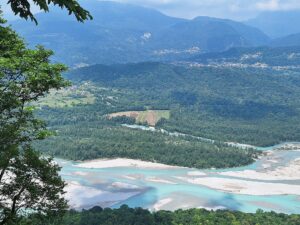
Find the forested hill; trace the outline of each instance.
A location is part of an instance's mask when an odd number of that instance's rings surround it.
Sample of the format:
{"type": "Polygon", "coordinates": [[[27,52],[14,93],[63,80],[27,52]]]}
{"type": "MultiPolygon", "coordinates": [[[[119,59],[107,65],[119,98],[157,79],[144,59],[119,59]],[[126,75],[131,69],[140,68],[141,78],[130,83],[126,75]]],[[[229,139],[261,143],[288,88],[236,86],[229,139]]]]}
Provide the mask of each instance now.
{"type": "Polygon", "coordinates": [[[299,48],[300,44],[300,33],[296,33],[294,34],[293,34],[279,38],[276,39],[271,42],[271,45],[276,47],[285,46],[291,46],[293,48],[299,48]]]}
{"type": "Polygon", "coordinates": [[[224,141],[235,141],[258,145],[269,145],[285,141],[298,141],[300,137],[298,122],[300,122],[300,101],[298,97],[300,93],[300,77],[298,72],[287,70],[282,71],[269,68],[237,68],[217,66],[194,66],[190,65],[184,66],[159,63],[141,63],[137,64],[117,65],[110,66],[97,65],[76,70],[69,73],[67,77],[77,81],[94,81],[97,85],[126,91],[131,93],[130,102],[130,107],[123,107],[121,111],[129,110],[135,107],[142,109],[171,109],[171,115],[169,120],[163,120],[159,124],[166,129],[224,141]]]}
{"type": "Polygon", "coordinates": [[[265,64],[271,66],[284,66],[282,67],[291,66],[300,66],[300,35],[293,35],[289,38],[285,38],[274,40],[271,45],[277,46],[283,46],[281,47],[266,47],[244,48],[233,48],[229,50],[223,52],[211,53],[204,54],[192,57],[190,61],[202,63],[212,63],[216,64],[219,63],[252,64],[250,65],[259,64],[265,64]],[[299,40],[298,45],[297,44],[298,38],[299,40]],[[283,47],[288,46],[290,47],[283,47]]]}
{"type": "Polygon", "coordinates": [[[88,0],[90,1],[82,1],[83,7],[90,11],[93,16],[93,21],[87,21],[83,24],[78,23],[74,19],[58,9],[51,9],[47,15],[40,13],[36,14],[36,17],[39,22],[38,26],[23,20],[11,21],[13,28],[24,37],[31,46],[41,44],[55,52],[55,59],[68,64],[73,67],[83,66],[81,65],[100,63],[105,64],[135,62],[154,60],[176,60],[192,56],[201,52],[222,51],[232,47],[245,46],[255,46],[265,44],[270,40],[263,32],[258,29],[241,23],[228,20],[204,17],[200,17],[193,20],[182,19],[167,16],[155,10],[133,5],[113,2],[99,1],[88,0]]]}

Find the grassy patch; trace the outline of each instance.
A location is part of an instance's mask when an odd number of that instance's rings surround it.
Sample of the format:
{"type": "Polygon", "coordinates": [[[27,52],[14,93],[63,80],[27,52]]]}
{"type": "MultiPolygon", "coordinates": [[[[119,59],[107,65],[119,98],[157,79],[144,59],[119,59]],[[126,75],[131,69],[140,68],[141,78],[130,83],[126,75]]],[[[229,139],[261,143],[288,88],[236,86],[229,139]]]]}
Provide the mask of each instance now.
{"type": "Polygon", "coordinates": [[[155,126],[159,120],[163,118],[165,119],[169,119],[170,117],[170,111],[168,110],[148,110],[144,111],[130,111],[113,113],[109,115],[109,118],[119,117],[123,116],[130,117],[136,119],[136,123],[146,123],[151,126],[155,126]]]}
{"type": "Polygon", "coordinates": [[[38,102],[36,106],[41,107],[47,106],[51,108],[55,108],[72,107],[78,105],[82,105],[93,104],[95,101],[95,96],[89,91],[90,89],[90,84],[88,83],[84,83],[80,85],[74,85],[70,87],[59,90],[51,90],[49,94],[38,102]]]}

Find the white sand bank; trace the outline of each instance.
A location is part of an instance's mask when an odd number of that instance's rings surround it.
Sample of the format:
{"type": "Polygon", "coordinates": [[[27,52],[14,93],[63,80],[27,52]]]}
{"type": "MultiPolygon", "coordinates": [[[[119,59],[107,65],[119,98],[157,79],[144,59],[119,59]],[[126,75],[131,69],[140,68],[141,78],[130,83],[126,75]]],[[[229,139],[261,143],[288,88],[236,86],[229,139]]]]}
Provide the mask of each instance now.
{"type": "Polygon", "coordinates": [[[235,171],[223,172],[218,174],[229,176],[240,178],[254,179],[259,180],[300,180],[300,158],[297,159],[293,160],[292,162],[287,165],[283,167],[279,167],[274,170],[267,170],[263,172],[254,171],[254,170],[235,171]]]}
{"type": "MultiPolygon", "coordinates": [[[[68,182],[65,188],[66,193],[65,196],[68,201],[70,208],[80,209],[83,208],[89,208],[98,205],[102,207],[110,207],[117,203],[125,200],[140,193],[140,191],[134,189],[130,192],[121,192],[123,191],[117,192],[103,191],[94,187],[85,186],[76,181],[68,182]]],[[[124,186],[126,184],[117,183],[113,183],[112,186],[116,186],[120,187],[129,188],[124,186]]]]}
{"type": "Polygon", "coordinates": [[[199,171],[190,171],[186,174],[189,176],[206,176],[207,174],[203,172],[199,171]]]}
{"type": "Polygon", "coordinates": [[[136,185],[129,184],[127,183],[119,182],[115,182],[110,185],[115,188],[126,189],[137,189],[140,188],[136,185]]]}
{"type": "Polygon", "coordinates": [[[128,159],[124,158],[119,158],[115,159],[100,159],[88,161],[85,161],[75,166],[85,168],[105,168],[124,167],[135,167],[139,168],[164,169],[176,168],[178,167],[157,163],[147,162],[139,160],[128,159]]]}
{"type": "Polygon", "coordinates": [[[158,183],[171,184],[175,184],[173,185],[177,184],[173,182],[168,180],[155,177],[150,177],[146,178],[146,181],[154,182],[158,183]]]}
{"type": "Polygon", "coordinates": [[[77,182],[75,181],[71,181],[73,182],[68,182],[67,185],[64,190],[66,191],[65,197],[69,202],[69,206],[72,208],[78,208],[82,206],[84,198],[85,199],[90,199],[106,194],[105,192],[95,188],[84,186],[77,182]]]}
{"type": "Polygon", "coordinates": [[[170,198],[164,198],[166,199],[162,199],[158,201],[158,202],[153,205],[153,210],[158,211],[162,209],[162,207],[172,202],[173,200],[170,198]]]}
{"type": "Polygon", "coordinates": [[[191,179],[193,178],[177,177],[177,178],[190,183],[202,185],[210,188],[232,193],[240,194],[253,195],[300,195],[300,185],[293,185],[278,183],[270,183],[253,181],[249,181],[234,179],[230,179],[214,177],[197,178],[191,179]]]}

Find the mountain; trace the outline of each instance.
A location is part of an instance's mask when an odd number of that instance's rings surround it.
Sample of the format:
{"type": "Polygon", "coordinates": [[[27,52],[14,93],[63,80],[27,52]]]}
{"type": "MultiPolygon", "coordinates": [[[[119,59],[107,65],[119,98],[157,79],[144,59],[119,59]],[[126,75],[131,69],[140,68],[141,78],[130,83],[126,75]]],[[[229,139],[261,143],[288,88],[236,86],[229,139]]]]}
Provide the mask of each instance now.
{"type": "Polygon", "coordinates": [[[296,21],[300,21],[300,12],[299,10],[295,10],[293,11],[286,11],[266,12],[262,13],[255,18],[247,21],[245,23],[252,26],[256,27],[263,31],[268,35],[273,38],[277,38],[289,35],[296,33],[300,33],[300,27],[296,21]]]}
{"type": "Polygon", "coordinates": [[[178,23],[165,29],[157,36],[156,41],[159,45],[157,47],[173,48],[179,46],[183,49],[194,47],[199,47],[203,52],[220,51],[225,50],[237,46],[252,46],[261,45],[267,43],[269,39],[264,33],[259,30],[234,21],[214,18],[206,17],[197,17],[197,18],[178,23]]]}
{"type": "Polygon", "coordinates": [[[97,62],[109,63],[118,62],[143,60],[150,50],[139,51],[145,44],[153,32],[181,21],[180,19],[168,17],[154,10],[131,5],[108,2],[84,1],[82,5],[91,12],[94,18],[92,21],[87,21],[84,23],[79,23],[72,17],[67,15],[67,13],[59,9],[53,8],[49,14],[39,13],[36,16],[40,25],[36,26],[32,23],[26,21],[20,20],[12,22],[12,26],[29,42],[31,46],[41,44],[55,51],[56,55],[56,59],[61,60],[69,65],[82,64],[93,64],[97,62]]]}
{"type": "Polygon", "coordinates": [[[300,46],[300,33],[298,33],[296,34],[289,35],[281,38],[274,39],[271,43],[271,46],[277,46],[275,47],[284,46],[300,46]]]}
{"type": "Polygon", "coordinates": [[[201,17],[191,20],[180,19],[167,16],[155,10],[138,6],[113,2],[84,1],[82,6],[90,11],[94,18],[92,21],[88,21],[83,24],[77,22],[74,18],[67,15],[67,13],[55,8],[48,14],[40,13],[36,15],[39,22],[38,27],[32,23],[22,20],[13,21],[12,25],[28,42],[32,46],[40,44],[54,50],[56,55],[54,59],[68,64],[73,67],[78,67],[83,65],[100,63],[107,64],[132,62],[166,60],[178,60],[183,58],[190,57],[200,52],[223,51],[232,47],[243,46],[255,46],[263,44],[268,41],[268,37],[259,30],[237,22],[213,18],[201,17]]]}
{"type": "MultiPolygon", "coordinates": [[[[190,61],[207,64],[207,63],[214,64],[226,63],[245,64],[265,64],[271,66],[300,66],[300,46],[293,46],[291,47],[263,47],[241,48],[233,48],[223,52],[211,53],[202,54],[191,58],[190,61]]],[[[287,46],[284,43],[283,46],[287,46]]],[[[272,43],[275,44],[275,41],[272,43]]]]}

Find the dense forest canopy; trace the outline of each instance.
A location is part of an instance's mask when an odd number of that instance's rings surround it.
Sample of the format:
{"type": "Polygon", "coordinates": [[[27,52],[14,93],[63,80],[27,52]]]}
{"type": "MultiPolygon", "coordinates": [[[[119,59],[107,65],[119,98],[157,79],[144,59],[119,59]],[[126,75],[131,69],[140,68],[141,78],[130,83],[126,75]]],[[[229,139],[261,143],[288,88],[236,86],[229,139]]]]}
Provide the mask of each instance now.
{"type": "Polygon", "coordinates": [[[183,166],[202,168],[215,167],[219,168],[243,165],[251,163],[258,153],[250,149],[244,150],[228,146],[221,142],[236,142],[260,146],[267,146],[286,141],[299,141],[299,128],[298,123],[300,118],[299,109],[300,103],[297,97],[300,93],[299,84],[299,72],[293,69],[289,70],[278,70],[270,67],[264,68],[248,68],[201,66],[150,62],[146,63],[107,66],[101,65],[86,67],[69,72],[66,77],[76,82],[71,91],[83,93],[82,96],[71,95],[69,89],[62,93],[65,99],[55,107],[51,96],[44,100],[48,105],[43,103],[39,115],[47,120],[51,129],[58,131],[59,135],[45,142],[37,143],[40,149],[55,156],[77,160],[90,159],[101,157],[127,157],[183,166]],[[108,114],[127,111],[142,111],[145,110],[170,110],[170,115],[168,119],[163,118],[156,123],[156,128],[216,140],[215,144],[194,138],[181,136],[177,137],[155,132],[129,129],[120,125],[138,123],[134,118],[124,117],[109,119],[108,114]],[[72,100],[74,104],[70,106],[72,100]]]}
{"type": "Polygon", "coordinates": [[[255,214],[245,213],[234,211],[224,211],[220,210],[214,211],[209,211],[202,209],[178,210],[174,212],[166,211],[148,212],[150,211],[140,208],[131,209],[124,205],[117,209],[108,209],[110,208],[103,209],[97,206],[89,210],[85,210],[81,212],[70,211],[62,218],[53,218],[50,221],[44,218],[32,216],[28,218],[24,218],[18,225],[27,225],[31,224],[40,225],[117,225],[171,225],[217,225],[268,225],[272,224],[281,225],[298,225],[300,222],[300,215],[288,215],[272,212],[265,212],[258,210],[255,214]]]}
{"type": "Polygon", "coordinates": [[[97,65],[73,71],[66,76],[71,79],[77,81],[93,81],[97,85],[120,90],[124,93],[121,101],[111,107],[111,111],[121,111],[150,108],[157,109],[171,109],[171,116],[169,120],[162,121],[159,126],[168,130],[176,131],[223,141],[233,141],[261,146],[266,146],[285,141],[299,141],[299,128],[296,124],[300,117],[298,96],[300,91],[299,86],[300,80],[298,71],[292,69],[278,70],[270,68],[241,68],[221,66],[217,67],[204,66],[200,67],[176,65],[157,63],[141,63],[137,64],[105,66],[97,65]]]}

